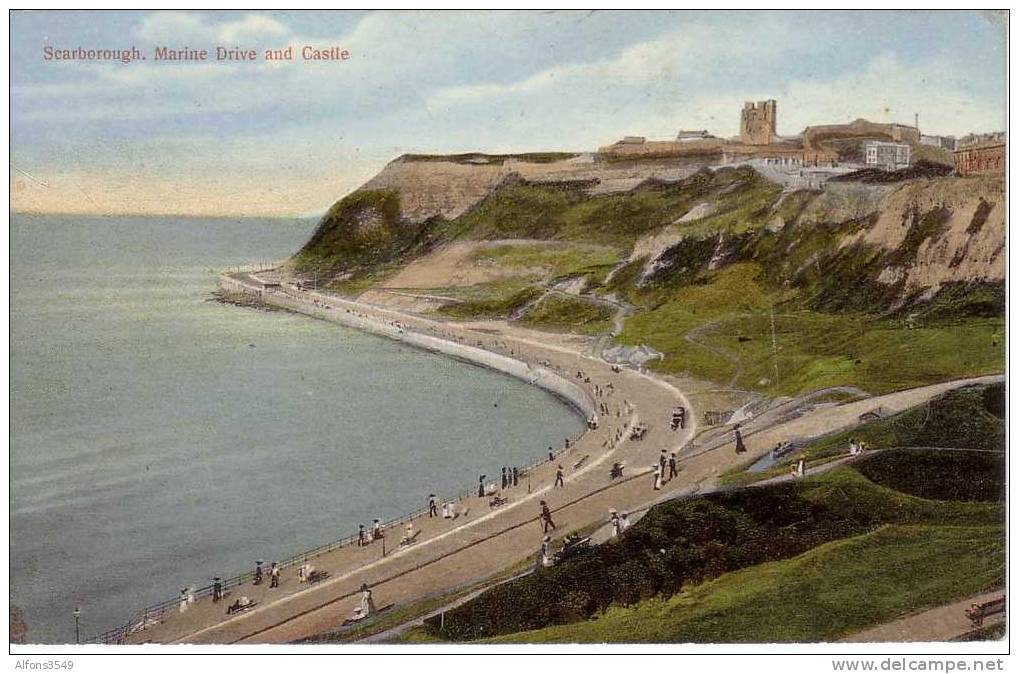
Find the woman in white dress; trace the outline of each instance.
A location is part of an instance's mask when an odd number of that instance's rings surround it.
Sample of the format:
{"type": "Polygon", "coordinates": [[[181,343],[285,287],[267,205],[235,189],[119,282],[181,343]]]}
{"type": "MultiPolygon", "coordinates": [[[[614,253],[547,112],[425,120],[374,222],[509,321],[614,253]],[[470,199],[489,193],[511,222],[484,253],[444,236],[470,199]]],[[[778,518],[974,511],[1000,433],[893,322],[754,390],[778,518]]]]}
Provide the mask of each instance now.
{"type": "Polygon", "coordinates": [[[372,591],[368,588],[367,584],[362,584],[361,589],[362,594],[360,608],[361,617],[367,617],[375,612],[375,606],[372,595],[372,591]]]}

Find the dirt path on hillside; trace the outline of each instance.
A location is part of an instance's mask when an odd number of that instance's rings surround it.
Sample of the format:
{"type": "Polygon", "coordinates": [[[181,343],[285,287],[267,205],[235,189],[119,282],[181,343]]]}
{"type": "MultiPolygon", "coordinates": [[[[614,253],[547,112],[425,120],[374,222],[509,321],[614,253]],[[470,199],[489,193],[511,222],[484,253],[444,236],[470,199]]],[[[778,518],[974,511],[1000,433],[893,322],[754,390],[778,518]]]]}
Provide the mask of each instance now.
{"type": "MultiPolygon", "coordinates": [[[[882,625],[849,636],[839,641],[852,643],[891,642],[942,642],[950,640],[977,629],[965,614],[965,610],[972,604],[986,602],[1005,595],[1005,589],[998,589],[976,595],[935,608],[900,618],[882,625]]],[[[997,614],[984,620],[984,627],[1005,621],[1005,614],[997,614]]]]}

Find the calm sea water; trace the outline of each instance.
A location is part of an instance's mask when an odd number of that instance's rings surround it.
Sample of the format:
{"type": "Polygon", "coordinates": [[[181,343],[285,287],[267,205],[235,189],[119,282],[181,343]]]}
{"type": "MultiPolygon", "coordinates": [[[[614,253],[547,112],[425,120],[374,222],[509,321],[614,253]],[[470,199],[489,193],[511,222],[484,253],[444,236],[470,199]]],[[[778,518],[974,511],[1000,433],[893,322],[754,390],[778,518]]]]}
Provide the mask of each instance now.
{"type": "Polygon", "coordinates": [[[524,465],[583,426],[583,420],[555,398],[512,378],[303,316],[238,308],[208,301],[218,269],[251,261],[281,259],[302,244],[313,224],[299,221],[160,218],[91,218],[60,216],[15,216],[11,223],[10,469],[11,601],[25,612],[31,642],[71,642],[74,638],[73,608],[80,605],[82,638],[122,623],[139,607],[175,596],[178,589],[250,569],[255,559],[280,558],[354,532],[358,523],[392,517],[423,505],[429,492],[452,493],[472,488],[479,474],[497,475],[502,465],[524,465]]]}

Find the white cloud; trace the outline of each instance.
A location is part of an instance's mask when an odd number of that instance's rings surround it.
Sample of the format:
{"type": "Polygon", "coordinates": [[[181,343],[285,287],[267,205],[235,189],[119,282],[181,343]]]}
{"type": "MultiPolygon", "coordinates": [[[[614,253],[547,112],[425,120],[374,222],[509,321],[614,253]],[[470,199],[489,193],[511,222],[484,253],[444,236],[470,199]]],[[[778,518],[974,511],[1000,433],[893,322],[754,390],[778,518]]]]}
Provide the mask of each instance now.
{"type": "Polygon", "coordinates": [[[217,32],[222,42],[237,43],[243,46],[247,43],[255,42],[268,38],[278,38],[288,35],[291,31],[286,26],[272,18],[263,15],[249,14],[239,21],[223,23],[217,32]]]}

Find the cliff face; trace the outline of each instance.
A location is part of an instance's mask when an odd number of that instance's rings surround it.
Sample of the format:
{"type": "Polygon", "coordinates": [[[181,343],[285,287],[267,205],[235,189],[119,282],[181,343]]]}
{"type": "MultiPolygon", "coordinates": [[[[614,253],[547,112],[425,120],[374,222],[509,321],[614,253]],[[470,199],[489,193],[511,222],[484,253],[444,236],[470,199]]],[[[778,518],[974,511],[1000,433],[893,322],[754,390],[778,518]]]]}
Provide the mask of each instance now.
{"type": "Polygon", "coordinates": [[[295,261],[295,268],[346,278],[398,267],[457,240],[510,239],[563,240],[614,246],[628,258],[628,269],[617,270],[609,280],[614,290],[677,287],[731,264],[748,261],[761,265],[773,285],[801,288],[810,305],[823,310],[887,312],[930,300],[944,289],[973,284],[1004,286],[1004,192],[1001,180],[990,177],[947,177],[882,184],[831,182],[821,191],[785,192],[749,168],[711,170],[672,160],[657,162],[605,162],[586,155],[464,155],[456,157],[401,157],[332,208],[295,261]]]}

